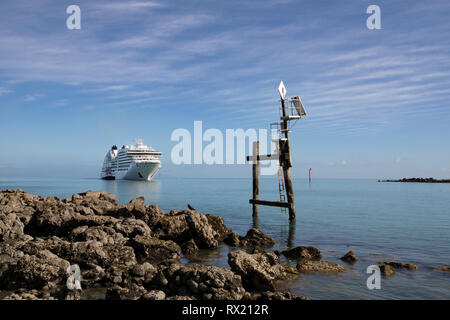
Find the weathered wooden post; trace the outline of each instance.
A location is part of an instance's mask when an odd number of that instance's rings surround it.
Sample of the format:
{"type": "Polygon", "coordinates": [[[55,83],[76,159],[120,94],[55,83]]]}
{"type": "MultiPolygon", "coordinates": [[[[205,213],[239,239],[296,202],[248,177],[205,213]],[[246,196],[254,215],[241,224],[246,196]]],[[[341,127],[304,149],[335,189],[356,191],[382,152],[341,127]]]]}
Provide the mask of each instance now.
{"type": "MultiPolygon", "coordinates": [[[[259,177],[260,173],[259,154],[259,141],[255,141],[254,143],[253,141],[253,154],[256,158],[253,162],[252,170],[253,176],[253,200],[259,200],[259,177]]],[[[259,213],[259,208],[258,204],[253,203],[253,217],[257,217],[259,213]]]]}
{"type": "Polygon", "coordinates": [[[292,180],[290,170],[291,166],[292,168],[289,140],[288,115],[285,104],[284,96],[281,97],[282,111],[282,117],[283,121],[282,124],[281,131],[284,132],[285,139],[279,139],[280,149],[280,165],[283,169],[285,187],[287,199],[289,206],[288,208],[289,212],[289,220],[292,221],[296,219],[294,196],[292,180]]]}

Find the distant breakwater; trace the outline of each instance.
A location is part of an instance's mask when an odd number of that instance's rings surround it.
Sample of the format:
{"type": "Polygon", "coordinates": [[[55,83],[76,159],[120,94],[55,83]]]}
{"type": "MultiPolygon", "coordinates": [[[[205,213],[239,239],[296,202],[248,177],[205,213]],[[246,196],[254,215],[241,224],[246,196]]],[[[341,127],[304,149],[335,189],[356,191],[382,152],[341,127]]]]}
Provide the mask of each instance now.
{"type": "Polygon", "coordinates": [[[450,183],[450,179],[443,179],[425,178],[402,178],[404,179],[393,180],[387,179],[389,180],[378,180],[378,182],[401,182],[420,183],[450,183]]]}

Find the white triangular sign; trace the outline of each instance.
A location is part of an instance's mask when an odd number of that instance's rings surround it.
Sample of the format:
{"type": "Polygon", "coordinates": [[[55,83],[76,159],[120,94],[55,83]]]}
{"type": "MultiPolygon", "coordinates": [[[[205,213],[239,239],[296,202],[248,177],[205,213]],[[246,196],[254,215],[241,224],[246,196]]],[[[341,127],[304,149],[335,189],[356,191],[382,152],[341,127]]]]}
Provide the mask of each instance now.
{"type": "Polygon", "coordinates": [[[283,100],[285,98],[286,90],[285,86],[284,85],[283,81],[281,81],[279,86],[278,89],[280,95],[283,100]]]}

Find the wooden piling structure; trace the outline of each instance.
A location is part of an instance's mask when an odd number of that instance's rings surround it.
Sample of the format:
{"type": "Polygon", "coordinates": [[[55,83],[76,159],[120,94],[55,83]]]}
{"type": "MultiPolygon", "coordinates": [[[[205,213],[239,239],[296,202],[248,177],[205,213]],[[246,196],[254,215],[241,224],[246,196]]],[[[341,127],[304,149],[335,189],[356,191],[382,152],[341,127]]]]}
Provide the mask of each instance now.
{"type": "Polygon", "coordinates": [[[292,165],[289,138],[289,128],[288,123],[292,120],[297,120],[307,114],[299,97],[294,97],[289,100],[285,99],[286,90],[282,81],[278,89],[281,99],[280,129],[276,132],[281,132],[282,136],[278,140],[278,154],[259,155],[259,141],[253,142],[253,156],[247,156],[247,161],[253,161],[252,171],[253,185],[253,197],[248,201],[252,204],[253,212],[253,217],[258,217],[259,211],[259,205],[273,206],[283,208],[288,208],[289,212],[289,219],[292,223],[296,218],[294,194],[291,172],[292,165]],[[283,185],[279,179],[280,197],[280,201],[268,201],[259,199],[259,178],[260,170],[259,161],[264,161],[267,160],[278,160],[283,173],[283,185]],[[292,114],[293,104],[298,115],[292,114]],[[286,193],[286,202],[280,195],[286,193]],[[287,100],[290,104],[290,110],[286,105],[287,100]]]}
{"type": "MultiPolygon", "coordinates": [[[[253,144],[253,155],[255,155],[257,159],[253,162],[252,168],[253,178],[253,199],[255,200],[259,200],[259,182],[260,168],[258,156],[259,156],[259,141],[255,141],[253,144]]],[[[252,204],[253,208],[253,217],[257,217],[259,214],[259,208],[258,204],[254,203],[252,204]]]]}

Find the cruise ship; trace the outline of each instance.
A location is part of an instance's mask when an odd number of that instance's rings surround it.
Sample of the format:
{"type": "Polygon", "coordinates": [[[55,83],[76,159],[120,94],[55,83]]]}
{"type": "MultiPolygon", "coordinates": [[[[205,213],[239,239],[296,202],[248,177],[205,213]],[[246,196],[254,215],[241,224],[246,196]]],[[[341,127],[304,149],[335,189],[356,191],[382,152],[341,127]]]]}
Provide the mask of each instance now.
{"type": "Polygon", "coordinates": [[[124,145],[119,150],[115,144],[107,153],[105,157],[101,173],[101,178],[109,180],[121,179],[149,181],[153,178],[161,167],[161,162],[159,159],[162,155],[162,153],[144,145],[142,139],[138,139],[135,145],[128,146],[124,145]]]}

